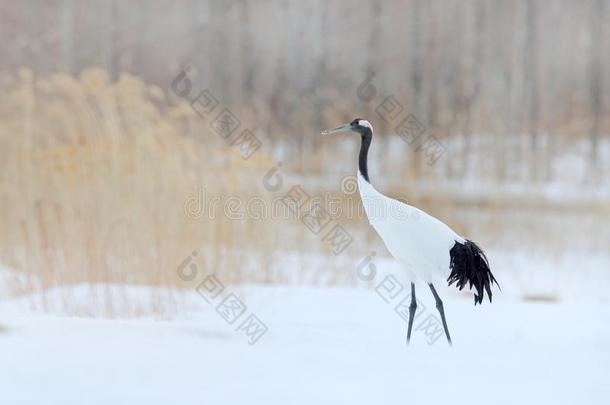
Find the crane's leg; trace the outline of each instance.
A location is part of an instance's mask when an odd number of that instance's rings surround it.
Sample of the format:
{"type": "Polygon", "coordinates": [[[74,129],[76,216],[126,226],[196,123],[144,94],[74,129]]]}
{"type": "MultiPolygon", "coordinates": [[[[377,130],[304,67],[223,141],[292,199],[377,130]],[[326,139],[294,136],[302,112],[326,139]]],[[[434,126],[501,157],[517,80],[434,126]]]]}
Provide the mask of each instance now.
{"type": "Polygon", "coordinates": [[[440,314],[445,333],[448,341],[449,345],[452,345],[451,338],[448,329],[444,312],[443,303],[436,291],[433,285],[433,284],[430,283],[429,285],[436,302],[436,307],[440,314]]]}
{"type": "Polygon", "coordinates": [[[407,344],[409,344],[411,336],[412,327],[414,318],[414,315],[416,311],[417,306],[415,292],[415,287],[414,283],[411,283],[411,300],[409,308],[408,333],[407,331],[407,344]]]}

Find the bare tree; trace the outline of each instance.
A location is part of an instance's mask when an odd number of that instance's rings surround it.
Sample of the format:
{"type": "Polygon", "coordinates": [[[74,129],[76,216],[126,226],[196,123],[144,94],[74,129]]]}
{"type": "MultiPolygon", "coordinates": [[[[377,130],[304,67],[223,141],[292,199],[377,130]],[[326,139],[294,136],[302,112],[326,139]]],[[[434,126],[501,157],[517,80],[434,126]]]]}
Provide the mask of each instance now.
{"type": "Polygon", "coordinates": [[[595,0],[590,10],[591,12],[591,40],[589,70],[590,80],[591,116],[592,116],[589,134],[591,145],[590,153],[592,166],[596,169],[598,164],[600,123],[602,114],[602,70],[603,56],[602,49],[604,48],[603,43],[603,33],[602,29],[604,22],[604,0],[595,0]]]}

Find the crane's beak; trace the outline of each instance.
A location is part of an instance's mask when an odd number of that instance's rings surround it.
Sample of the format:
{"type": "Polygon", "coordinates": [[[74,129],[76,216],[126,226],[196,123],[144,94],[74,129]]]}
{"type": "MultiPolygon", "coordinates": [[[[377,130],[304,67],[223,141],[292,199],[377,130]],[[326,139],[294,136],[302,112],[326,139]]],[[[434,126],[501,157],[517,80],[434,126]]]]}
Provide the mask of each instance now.
{"type": "Polygon", "coordinates": [[[333,129],[325,130],[320,133],[323,135],[328,135],[334,133],[350,131],[352,130],[351,122],[346,124],[342,125],[333,129]]]}

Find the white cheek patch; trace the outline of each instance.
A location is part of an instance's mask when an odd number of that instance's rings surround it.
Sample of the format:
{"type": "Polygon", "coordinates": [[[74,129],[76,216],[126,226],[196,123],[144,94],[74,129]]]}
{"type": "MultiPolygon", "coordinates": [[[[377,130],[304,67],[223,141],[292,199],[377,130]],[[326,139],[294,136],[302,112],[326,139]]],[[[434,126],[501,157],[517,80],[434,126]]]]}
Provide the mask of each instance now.
{"type": "Polygon", "coordinates": [[[359,123],[359,126],[367,127],[372,130],[373,130],[372,125],[366,120],[359,120],[358,125],[359,123]]]}

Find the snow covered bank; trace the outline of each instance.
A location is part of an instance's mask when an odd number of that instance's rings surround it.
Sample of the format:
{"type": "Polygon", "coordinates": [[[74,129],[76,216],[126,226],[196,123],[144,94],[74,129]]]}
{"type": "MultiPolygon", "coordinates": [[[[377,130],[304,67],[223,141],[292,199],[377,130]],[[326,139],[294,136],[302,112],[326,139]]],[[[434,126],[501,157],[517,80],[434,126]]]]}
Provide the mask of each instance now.
{"type": "Polygon", "coordinates": [[[310,404],[314,403],[387,404],[470,404],[482,401],[501,404],[528,403],[607,403],[610,387],[606,381],[610,371],[610,306],[584,303],[538,303],[513,301],[499,294],[493,304],[473,307],[471,300],[449,295],[444,302],[455,345],[450,349],[442,336],[433,342],[422,320],[435,313],[433,299],[424,288],[417,289],[421,306],[410,348],[405,346],[405,323],[395,310],[402,295],[388,303],[382,298],[383,292],[365,289],[332,289],[255,286],[234,291],[267,326],[267,332],[252,346],[242,332],[236,331],[238,322],[228,325],[212,305],[195,295],[199,308],[172,321],[83,319],[25,314],[8,303],[0,306],[0,386],[3,404],[135,404],[310,404]]]}

